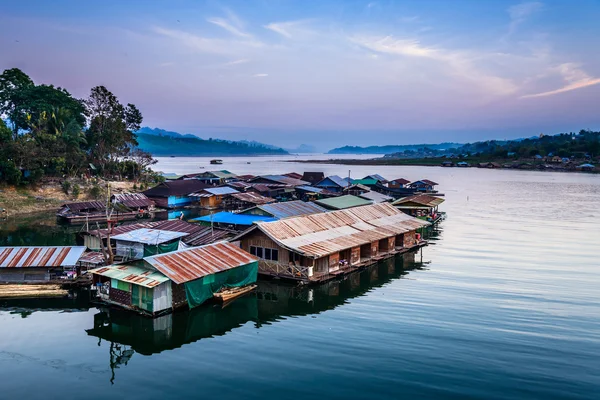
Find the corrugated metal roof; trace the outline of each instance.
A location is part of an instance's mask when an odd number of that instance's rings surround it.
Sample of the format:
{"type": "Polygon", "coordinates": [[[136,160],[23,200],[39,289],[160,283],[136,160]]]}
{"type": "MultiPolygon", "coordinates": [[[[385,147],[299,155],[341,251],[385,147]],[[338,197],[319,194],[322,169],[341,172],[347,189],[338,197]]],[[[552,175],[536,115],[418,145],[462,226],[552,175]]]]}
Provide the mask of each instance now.
{"type": "Polygon", "coordinates": [[[362,178],[365,179],[373,179],[379,181],[383,183],[386,183],[387,181],[384,177],[378,174],[372,174],[362,178]]]}
{"type": "Polygon", "coordinates": [[[119,203],[129,208],[149,207],[155,203],[142,193],[123,193],[121,194],[115,194],[111,196],[113,203],[119,203]]]}
{"type": "Polygon", "coordinates": [[[309,257],[318,258],[343,250],[415,230],[429,223],[404,214],[388,203],[381,203],[355,208],[287,219],[271,222],[258,223],[255,229],[259,229],[275,241],[284,247],[303,254],[309,257]]]}
{"type": "Polygon", "coordinates": [[[189,196],[198,197],[210,197],[216,195],[225,195],[230,194],[239,193],[238,191],[230,187],[224,186],[222,187],[217,187],[204,189],[199,192],[193,193],[189,196]]]}
{"type": "Polygon", "coordinates": [[[325,187],[329,185],[323,183],[328,180],[332,182],[334,184],[340,187],[346,187],[352,184],[351,183],[348,179],[349,178],[342,178],[336,175],[332,175],[325,178],[314,186],[321,186],[325,187]]]}
{"type": "Polygon", "coordinates": [[[397,206],[412,203],[429,207],[434,207],[439,205],[445,201],[443,198],[432,196],[425,194],[416,195],[399,199],[393,202],[392,205],[397,206]]]}
{"type": "Polygon", "coordinates": [[[18,247],[0,247],[0,268],[43,267],[56,267],[75,266],[80,258],[87,248],[84,246],[34,246],[30,247],[26,246],[18,247]]]}
{"type": "Polygon", "coordinates": [[[201,230],[189,235],[182,239],[185,244],[191,246],[199,246],[217,242],[223,240],[228,237],[233,235],[230,231],[221,229],[208,227],[204,226],[200,226],[201,230]]]}
{"type": "Polygon", "coordinates": [[[85,253],[79,258],[78,263],[81,263],[96,264],[96,265],[105,263],[105,259],[102,253],[101,252],[97,252],[91,251],[92,252],[87,252],[85,253]]]}
{"type": "Polygon", "coordinates": [[[278,203],[266,204],[258,206],[256,207],[258,208],[274,217],[279,219],[312,214],[327,212],[326,209],[312,202],[306,202],[299,200],[291,201],[278,203]]]}
{"type": "Polygon", "coordinates": [[[136,230],[121,234],[112,237],[113,240],[124,241],[147,244],[150,245],[155,245],[167,242],[187,235],[189,233],[145,228],[141,228],[136,230]]]}
{"type": "Polygon", "coordinates": [[[275,199],[268,197],[263,196],[259,194],[251,192],[246,192],[248,193],[238,193],[232,194],[232,197],[242,201],[254,204],[264,204],[268,203],[276,201],[275,200],[275,199]]]}
{"type": "Polygon", "coordinates": [[[364,178],[362,179],[355,180],[351,181],[355,184],[358,184],[366,186],[373,186],[377,185],[378,181],[377,179],[369,178],[364,178]]]}
{"type": "Polygon", "coordinates": [[[145,287],[152,288],[157,286],[164,282],[169,281],[169,278],[162,273],[145,268],[129,265],[122,265],[118,266],[114,265],[115,266],[108,266],[95,269],[89,271],[90,273],[103,276],[109,277],[117,280],[131,283],[145,287]]]}
{"type": "MultiPolygon", "coordinates": [[[[113,228],[111,237],[143,228],[149,228],[168,231],[179,232],[183,232],[191,234],[203,229],[205,227],[179,220],[163,220],[165,221],[146,222],[124,225],[120,225],[113,228]]],[[[100,229],[99,233],[102,239],[107,238],[108,229],[100,229]]],[[[93,236],[98,236],[98,230],[91,230],[86,233],[93,236]]]]}
{"type": "Polygon", "coordinates": [[[358,197],[373,201],[373,202],[378,203],[387,202],[393,200],[393,198],[389,196],[373,191],[369,191],[358,195],[358,197]]]}
{"type": "Polygon", "coordinates": [[[196,222],[220,223],[236,225],[244,225],[251,226],[254,222],[265,221],[274,221],[276,218],[271,217],[256,215],[251,215],[239,214],[228,212],[219,212],[214,214],[205,216],[191,220],[191,221],[196,222]]]}
{"type": "Polygon", "coordinates": [[[285,176],[296,179],[302,179],[303,177],[304,176],[300,174],[295,172],[291,172],[291,173],[282,174],[285,176]]]}
{"type": "Polygon", "coordinates": [[[97,210],[101,211],[106,209],[106,205],[102,202],[98,201],[90,201],[86,202],[81,202],[69,203],[63,204],[63,207],[66,207],[75,212],[88,209],[97,210]]]}
{"type": "Polygon", "coordinates": [[[157,197],[180,196],[184,196],[194,192],[198,191],[207,187],[207,184],[195,179],[189,179],[183,180],[166,181],[148,190],[144,191],[144,194],[148,197],[153,198],[157,197]]]}
{"type": "Polygon", "coordinates": [[[326,199],[316,200],[316,203],[330,209],[334,209],[339,210],[355,207],[367,205],[373,203],[370,201],[356,196],[348,195],[336,197],[326,199]]]}
{"type": "Polygon", "coordinates": [[[217,243],[195,248],[176,251],[144,258],[145,261],[161,272],[177,284],[181,284],[201,278],[205,276],[228,270],[248,264],[252,262],[258,261],[258,259],[240,248],[230,243],[224,242],[217,243]]]}
{"type": "Polygon", "coordinates": [[[410,181],[406,179],[402,178],[398,178],[388,182],[390,183],[394,183],[400,185],[402,185],[410,183],[410,181]]]}
{"type": "Polygon", "coordinates": [[[299,179],[297,179],[282,175],[263,175],[254,178],[250,181],[255,180],[264,179],[277,183],[294,186],[306,185],[310,183],[299,179]]]}

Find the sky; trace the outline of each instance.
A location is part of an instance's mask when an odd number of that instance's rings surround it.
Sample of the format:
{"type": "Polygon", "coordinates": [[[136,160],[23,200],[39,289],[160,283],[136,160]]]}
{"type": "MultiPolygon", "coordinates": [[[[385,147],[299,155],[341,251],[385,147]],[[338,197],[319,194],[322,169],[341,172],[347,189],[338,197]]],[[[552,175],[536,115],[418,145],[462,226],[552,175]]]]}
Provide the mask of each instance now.
{"type": "Polygon", "coordinates": [[[600,0],[555,1],[462,0],[366,1],[340,0],[140,1],[25,0],[0,2],[0,69],[19,67],[38,83],[51,83],[65,88],[78,98],[87,97],[92,86],[104,85],[126,103],[135,103],[144,115],[144,125],[212,138],[255,140],[290,148],[306,142],[322,150],[345,145],[363,145],[454,142],[511,138],[600,128],[600,23],[600,0]]]}

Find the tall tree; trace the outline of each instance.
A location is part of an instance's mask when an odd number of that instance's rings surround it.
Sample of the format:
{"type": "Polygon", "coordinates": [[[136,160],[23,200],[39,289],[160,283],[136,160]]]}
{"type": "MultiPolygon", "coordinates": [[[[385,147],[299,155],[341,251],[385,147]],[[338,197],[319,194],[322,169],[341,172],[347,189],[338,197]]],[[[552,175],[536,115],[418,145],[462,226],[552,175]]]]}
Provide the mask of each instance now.
{"type": "Polygon", "coordinates": [[[114,163],[118,158],[127,156],[133,147],[137,146],[137,138],[134,131],[139,129],[143,118],[141,113],[133,104],[129,104],[125,107],[119,102],[116,96],[103,86],[92,87],[90,96],[85,102],[90,125],[86,133],[88,146],[92,155],[98,164],[104,169],[108,162],[114,163]]]}
{"type": "Polygon", "coordinates": [[[35,86],[30,77],[18,68],[6,69],[0,76],[0,116],[4,115],[8,117],[12,125],[13,139],[16,139],[19,129],[26,127],[18,125],[22,122],[19,117],[24,100],[22,94],[29,88],[35,86]]]}

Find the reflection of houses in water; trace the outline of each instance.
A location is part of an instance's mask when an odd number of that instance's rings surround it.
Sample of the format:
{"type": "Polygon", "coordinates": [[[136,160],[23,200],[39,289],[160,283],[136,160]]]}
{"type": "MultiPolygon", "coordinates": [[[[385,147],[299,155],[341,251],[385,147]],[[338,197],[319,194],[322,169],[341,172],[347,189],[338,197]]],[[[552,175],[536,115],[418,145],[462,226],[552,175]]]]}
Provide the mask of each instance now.
{"type": "Polygon", "coordinates": [[[190,310],[181,311],[151,319],[119,309],[106,309],[94,315],[94,327],[85,331],[90,335],[99,338],[99,346],[103,340],[109,342],[109,362],[114,379],[114,370],[126,364],[135,352],[145,355],[150,355],[181,347],[205,338],[222,335],[253,320],[257,329],[264,323],[274,322],[283,317],[314,314],[334,309],[342,305],[349,299],[363,296],[371,290],[382,286],[409,273],[410,270],[422,268],[423,262],[415,262],[415,257],[421,257],[414,252],[404,254],[385,260],[362,271],[318,285],[309,287],[281,283],[277,281],[257,281],[258,287],[255,293],[238,299],[225,307],[217,306],[203,306],[190,310]]]}
{"type": "Polygon", "coordinates": [[[423,262],[416,262],[414,257],[420,257],[417,253],[411,252],[387,259],[362,271],[351,274],[337,280],[330,281],[314,286],[300,286],[280,283],[276,281],[259,281],[256,295],[258,306],[258,317],[261,322],[275,321],[281,317],[314,314],[333,309],[344,304],[349,299],[362,296],[371,290],[382,286],[409,273],[410,270],[419,269],[423,266],[423,262]]]}

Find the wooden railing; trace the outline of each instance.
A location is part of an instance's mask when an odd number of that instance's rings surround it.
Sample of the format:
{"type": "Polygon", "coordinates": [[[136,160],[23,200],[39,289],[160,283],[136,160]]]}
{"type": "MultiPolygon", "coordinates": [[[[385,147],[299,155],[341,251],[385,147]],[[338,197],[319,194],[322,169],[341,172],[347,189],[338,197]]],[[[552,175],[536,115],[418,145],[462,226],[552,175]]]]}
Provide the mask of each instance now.
{"type": "Polygon", "coordinates": [[[259,273],[268,274],[268,275],[277,276],[287,277],[306,280],[310,279],[308,273],[309,267],[300,266],[294,265],[286,265],[278,263],[273,261],[267,260],[260,260],[259,265],[259,273]]]}

